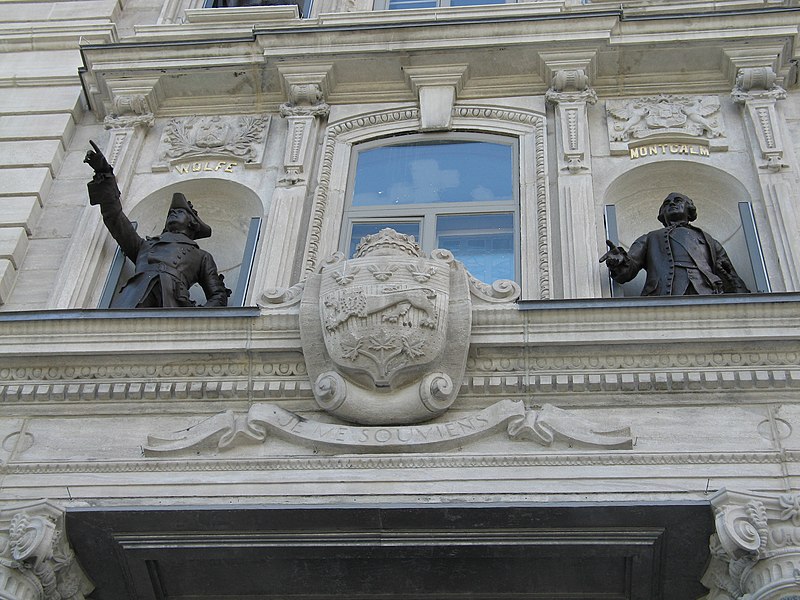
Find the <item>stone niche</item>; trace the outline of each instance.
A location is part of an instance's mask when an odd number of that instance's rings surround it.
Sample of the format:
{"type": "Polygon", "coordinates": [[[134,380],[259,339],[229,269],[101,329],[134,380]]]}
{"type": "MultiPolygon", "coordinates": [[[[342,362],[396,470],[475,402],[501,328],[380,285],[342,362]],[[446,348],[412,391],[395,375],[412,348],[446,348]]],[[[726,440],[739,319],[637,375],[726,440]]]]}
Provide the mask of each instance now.
{"type": "Polygon", "coordinates": [[[158,235],[162,231],[173,192],[182,192],[198,212],[202,219],[212,227],[212,236],[199,242],[201,247],[212,254],[228,288],[235,290],[238,281],[250,223],[252,217],[262,217],[264,209],[260,200],[254,192],[239,183],[207,178],[176,183],[151,193],[129,210],[129,218],[138,223],[137,232],[144,237],[158,235]]]}
{"type": "MultiPolygon", "coordinates": [[[[616,206],[617,231],[620,243],[627,249],[640,236],[661,226],[657,219],[658,210],[664,198],[671,192],[679,192],[691,197],[697,207],[698,217],[693,224],[708,232],[723,245],[740,275],[750,290],[756,289],[738,205],[742,201],[751,202],[750,195],[744,185],[732,175],[713,166],[674,160],[636,166],[613,181],[605,191],[603,204],[616,206]]],[[[644,271],[636,278],[622,287],[625,296],[638,296],[643,286],[644,271]]]]}

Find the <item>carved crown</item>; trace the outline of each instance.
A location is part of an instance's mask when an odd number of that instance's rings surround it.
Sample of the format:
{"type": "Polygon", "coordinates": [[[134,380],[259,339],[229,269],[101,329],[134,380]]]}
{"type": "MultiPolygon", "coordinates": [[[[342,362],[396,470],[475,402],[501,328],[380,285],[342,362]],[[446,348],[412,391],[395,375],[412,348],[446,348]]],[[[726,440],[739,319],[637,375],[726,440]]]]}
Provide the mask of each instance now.
{"type": "Polygon", "coordinates": [[[423,253],[421,248],[412,235],[402,234],[390,228],[384,228],[376,234],[368,235],[362,238],[355,251],[355,258],[361,258],[367,255],[379,256],[394,255],[401,253],[414,257],[422,257],[423,253]]]}

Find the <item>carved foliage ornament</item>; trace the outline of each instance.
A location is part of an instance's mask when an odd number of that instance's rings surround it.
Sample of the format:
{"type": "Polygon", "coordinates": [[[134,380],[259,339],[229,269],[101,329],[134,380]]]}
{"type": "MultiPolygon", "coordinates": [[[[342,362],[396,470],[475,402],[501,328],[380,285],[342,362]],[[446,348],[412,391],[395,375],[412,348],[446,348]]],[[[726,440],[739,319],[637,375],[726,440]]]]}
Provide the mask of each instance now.
{"type": "Polygon", "coordinates": [[[782,600],[792,593],[800,592],[800,494],[787,494],[776,496],[766,496],[723,491],[712,500],[715,510],[716,533],[711,536],[710,544],[712,560],[701,582],[712,591],[705,600],[782,600]]]}
{"type": "Polygon", "coordinates": [[[232,157],[241,159],[247,164],[258,164],[262,161],[267,130],[270,118],[267,116],[246,115],[242,116],[198,116],[171,119],[166,126],[159,146],[159,162],[163,164],[173,164],[180,161],[204,157],[232,157]]]}
{"type": "Polygon", "coordinates": [[[687,136],[710,140],[711,147],[717,149],[726,149],[725,131],[720,110],[720,99],[716,96],[685,96],[661,94],[656,96],[619,100],[608,100],[606,104],[608,116],[608,132],[613,151],[627,151],[627,142],[657,137],[676,136],[687,136]]]}
{"type": "Polygon", "coordinates": [[[32,590],[32,597],[48,600],[84,600],[93,587],[77,563],[63,533],[63,511],[46,502],[17,509],[4,510],[0,515],[0,569],[9,569],[4,575],[6,580],[13,580],[18,589],[14,598],[27,596],[22,590],[32,590]]]}

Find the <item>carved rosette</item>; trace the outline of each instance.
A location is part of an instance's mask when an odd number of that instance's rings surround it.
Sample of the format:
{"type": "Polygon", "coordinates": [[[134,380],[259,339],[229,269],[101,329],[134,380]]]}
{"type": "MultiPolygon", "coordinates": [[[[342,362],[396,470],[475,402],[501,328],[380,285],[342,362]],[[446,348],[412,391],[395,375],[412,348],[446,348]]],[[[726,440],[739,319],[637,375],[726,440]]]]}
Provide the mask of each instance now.
{"type": "Polygon", "coordinates": [[[0,591],[0,596],[14,600],[84,600],[93,588],[77,562],[64,533],[64,511],[45,501],[37,503],[0,510],[0,591]],[[4,591],[13,594],[9,596],[4,595],[4,591]]]}
{"type": "Polygon", "coordinates": [[[624,154],[628,152],[628,148],[647,141],[673,141],[704,140],[711,150],[727,150],[727,140],[724,124],[722,120],[720,99],[716,96],[690,96],[661,94],[657,96],[643,97],[630,99],[610,100],[606,102],[608,134],[612,154],[624,154]]]}
{"type": "Polygon", "coordinates": [[[715,515],[716,532],[710,539],[711,562],[702,580],[703,584],[711,590],[705,600],[783,600],[800,591],[800,495],[795,493],[773,496],[732,492],[723,490],[712,499],[715,515]]]}
{"type": "Polygon", "coordinates": [[[470,286],[467,271],[447,252],[435,252],[435,258],[426,258],[412,237],[385,228],[380,233],[364,238],[358,248],[354,259],[346,260],[338,254],[306,282],[300,311],[301,335],[307,365],[317,403],[324,409],[346,420],[363,424],[412,423],[426,420],[443,413],[455,399],[465,371],[471,319],[470,286]]]}

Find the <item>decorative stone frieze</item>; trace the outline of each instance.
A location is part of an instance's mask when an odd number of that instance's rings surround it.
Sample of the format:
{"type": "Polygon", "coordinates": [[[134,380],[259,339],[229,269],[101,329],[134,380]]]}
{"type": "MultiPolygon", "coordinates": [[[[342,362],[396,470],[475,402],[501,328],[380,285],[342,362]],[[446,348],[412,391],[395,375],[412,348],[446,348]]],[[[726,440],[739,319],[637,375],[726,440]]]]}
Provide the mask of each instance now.
{"type": "Polygon", "coordinates": [[[691,139],[701,140],[711,150],[717,151],[726,150],[728,146],[725,127],[722,120],[720,99],[716,96],[692,96],[665,94],[654,96],[617,100],[611,99],[606,101],[607,123],[611,154],[628,154],[629,148],[655,141],[674,142],[686,142],[691,139]]]}
{"type": "Polygon", "coordinates": [[[169,166],[178,162],[198,159],[219,158],[231,158],[241,161],[244,166],[255,167],[262,164],[270,117],[262,115],[241,115],[239,116],[195,116],[171,119],[167,124],[161,138],[158,153],[158,162],[153,166],[153,170],[167,170],[169,166]]]}
{"type": "Polygon", "coordinates": [[[800,493],[768,495],[721,490],[711,501],[714,509],[716,533],[710,539],[711,562],[702,579],[703,584],[711,590],[705,600],[788,600],[800,594],[800,493]]]}
{"type": "Polygon", "coordinates": [[[67,540],[64,528],[64,513],[62,509],[46,501],[0,509],[0,591],[0,595],[6,600],[84,600],[94,588],[77,562],[67,540]]]}

